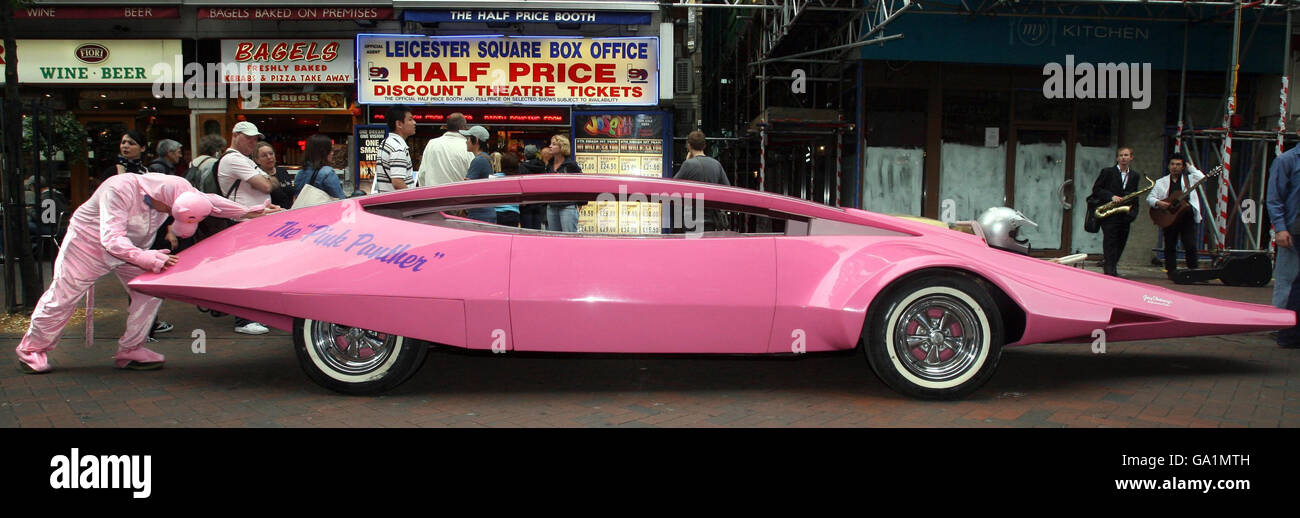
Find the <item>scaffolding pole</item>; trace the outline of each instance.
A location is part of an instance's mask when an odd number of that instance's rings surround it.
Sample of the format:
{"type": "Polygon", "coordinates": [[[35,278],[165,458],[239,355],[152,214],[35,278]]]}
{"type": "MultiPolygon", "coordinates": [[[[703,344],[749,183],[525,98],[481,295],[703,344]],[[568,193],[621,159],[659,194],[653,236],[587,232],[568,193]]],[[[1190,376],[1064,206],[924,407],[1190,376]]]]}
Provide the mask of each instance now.
{"type": "Polygon", "coordinates": [[[765,191],[766,158],[768,139],[766,123],[760,125],[760,157],[759,180],[759,191],[765,191]]]}
{"type": "Polygon", "coordinates": [[[1187,64],[1188,48],[1188,37],[1190,30],[1190,22],[1184,21],[1184,48],[1181,72],[1178,113],[1178,123],[1175,146],[1175,152],[1184,153],[1182,138],[1183,140],[1184,120],[1185,95],[1187,64]]]}
{"type": "Polygon", "coordinates": [[[842,151],[842,132],[837,129],[836,134],[836,180],[833,201],[834,205],[838,207],[842,205],[840,201],[842,185],[842,162],[843,158],[842,151]]]}
{"type": "Polygon", "coordinates": [[[1223,126],[1226,130],[1222,150],[1222,161],[1224,168],[1220,180],[1220,189],[1217,207],[1220,219],[1216,228],[1219,235],[1219,245],[1222,250],[1227,237],[1227,226],[1229,195],[1231,191],[1232,118],[1235,113],[1236,104],[1237,74],[1239,65],[1238,56],[1240,49],[1241,23],[1241,0],[1234,0],[1234,11],[1233,40],[1231,51],[1229,73],[1230,88],[1229,88],[1223,126]]]}

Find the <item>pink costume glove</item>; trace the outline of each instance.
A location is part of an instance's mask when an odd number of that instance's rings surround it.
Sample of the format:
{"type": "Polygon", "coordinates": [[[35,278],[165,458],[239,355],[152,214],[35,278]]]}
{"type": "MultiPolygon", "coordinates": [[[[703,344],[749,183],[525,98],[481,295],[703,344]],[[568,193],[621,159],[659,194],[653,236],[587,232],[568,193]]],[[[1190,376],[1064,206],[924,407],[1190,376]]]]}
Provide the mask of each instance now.
{"type": "Polygon", "coordinates": [[[169,258],[169,250],[147,250],[137,254],[132,262],[141,268],[156,273],[161,272],[166,262],[169,258]]]}

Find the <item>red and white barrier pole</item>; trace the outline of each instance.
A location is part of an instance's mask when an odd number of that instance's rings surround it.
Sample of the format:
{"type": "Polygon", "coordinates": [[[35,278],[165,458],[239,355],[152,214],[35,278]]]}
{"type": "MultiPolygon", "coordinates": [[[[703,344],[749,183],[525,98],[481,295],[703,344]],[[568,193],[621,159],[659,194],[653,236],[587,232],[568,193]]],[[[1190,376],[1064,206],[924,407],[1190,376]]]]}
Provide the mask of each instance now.
{"type": "Polygon", "coordinates": [[[1283,146],[1286,129],[1287,107],[1289,95],[1289,78],[1283,75],[1281,83],[1279,117],[1278,121],[1277,138],[1275,152],[1278,157],[1284,152],[1283,146]]]}
{"type": "Polygon", "coordinates": [[[1223,171],[1220,177],[1217,208],[1218,216],[1217,229],[1218,245],[1220,249],[1226,248],[1226,239],[1228,214],[1232,140],[1232,117],[1235,112],[1235,95],[1229,98],[1227,111],[1224,119],[1225,135],[1222,150],[1222,159],[1223,171]]]}

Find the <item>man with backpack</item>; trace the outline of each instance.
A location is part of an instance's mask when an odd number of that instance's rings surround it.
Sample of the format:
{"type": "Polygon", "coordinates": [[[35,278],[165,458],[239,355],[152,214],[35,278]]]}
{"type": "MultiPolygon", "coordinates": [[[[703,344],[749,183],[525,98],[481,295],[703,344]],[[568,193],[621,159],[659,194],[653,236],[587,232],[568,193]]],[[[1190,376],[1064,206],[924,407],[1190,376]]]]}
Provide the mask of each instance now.
{"type": "Polygon", "coordinates": [[[209,174],[213,170],[217,160],[217,156],[225,149],[227,144],[225,139],[219,135],[212,134],[203,137],[199,140],[198,147],[199,155],[191,163],[185,175],[187,181],[197,189],[202,190],[202,181],[204,176],[209,174]]]}
{"type": "MultiPolygon", "coordinates": [[[[270,196],[273,186],[268,175],[260,169],[250,156],[256,148],[259,139],[262,135],[254,124],[243,120],[234,126],[230,146],[217,161],[212,174],[205,175],[202,190],[207,193],[213,193],[245,206],[260,206],[276,207],[270,204],[270,196]]],[[[235,331],[239,333],[258,335],[268,333],[269,329],[262,324],[237,317],[235,331]]],[[[215,233],[237,222],[208,218],[203,221],[207,228],[200,228],[205,237],[215,233]]]]}

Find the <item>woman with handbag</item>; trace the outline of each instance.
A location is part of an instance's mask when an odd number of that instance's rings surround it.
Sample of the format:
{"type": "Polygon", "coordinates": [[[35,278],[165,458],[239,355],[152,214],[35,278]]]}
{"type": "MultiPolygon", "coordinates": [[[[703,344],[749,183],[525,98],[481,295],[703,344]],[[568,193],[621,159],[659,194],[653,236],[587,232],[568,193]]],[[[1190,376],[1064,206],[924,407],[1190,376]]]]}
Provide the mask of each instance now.
{"type": "MultiPolygon", "coordinates": [[[[336,171],[328,164],[332,161],[333,149],[333,144],[330,138],[322,134],[315,134],[306,141],[303,166],[294,179],[294,197],[302,196],[305,188],[309,187],[322,191],[324,195],[336,199],[343,199],[347,197],[344,193],[336,171]]],[[[311,193],[311,197],[318,198],[320,193],[311,193]]]]}

